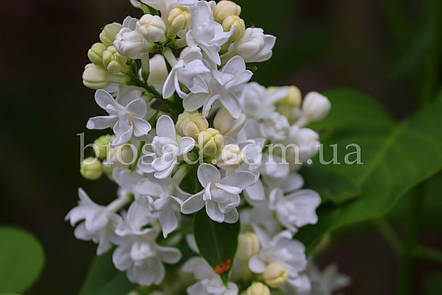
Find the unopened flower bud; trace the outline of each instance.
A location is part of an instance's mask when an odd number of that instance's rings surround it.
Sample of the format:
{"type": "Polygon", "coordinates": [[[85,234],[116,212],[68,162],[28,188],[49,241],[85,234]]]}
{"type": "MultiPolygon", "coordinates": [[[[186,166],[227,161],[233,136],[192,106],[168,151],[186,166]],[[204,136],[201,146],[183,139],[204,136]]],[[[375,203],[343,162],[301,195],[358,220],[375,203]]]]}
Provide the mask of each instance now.
{"type": "Polygon", "coordinates": [[[157,42],[165,40],[165,36],[166,26],[163,20],[157,15],[146,14],[139,20],[137,28],[139,32],[144,36],[147,41],[152,42],[157,42]]]}
{"type": "Polygon", "coordinates": [[[176,125],[178,133],[184,136],[193,137],[191,138],[197,139],[200,132],[207,130],[209,126],[207,119],[203,117],[201,113],[197,112],[189,112],[185,111],[185,112],[179,115],[178,120],[176,125]]]}
{"type": "Polygon", "coordinates": [[[96,43],[89,49],[88,53],[88,57],[91,62],[97,65],[102,65],[102,57],[103,53],[106,49],[107,48],[104,44],[100,43],[96,43]]]}
{"type": "Polygon", "coordinates": [[[266,284],[272,287],[273,288],[278,288],[285,284],[288,280],[288,274],[285,268],[281,265],[276,263],[273,263],[268,265],[263,274],[263,278],[266,284]]]}
{"type": "Polygon", "coordinates": [[[243,36],[245,32],[245,25],[244,20],[243,20],[239,17],[235,15],[231,15],[233,16],[228,16],[223,22],[222,24],[224,31],[228,32],[232,30],[232,27],[234,27],[234,31],[229,40],[229,41],[234,42],[240,40],[243,36]]]}
{"type": "Polygon", "coordinates": [[[199,147],[202,152],[205,156],[212,157],[212,158],[217,156],[222,150],[224,146],[224,137],[220,134],[218,130],[212,128],[208,128],[208,129],[199,133],[198,137],[198,141],[199,147]]]}
{"type": "Polygon", "coordinates": [[[330,110],[331,104],[329,100],[323,95],[316,92],[311,92],[306,95],[303,104],[302,109],[303,113],[303,117],[307,119],[310,122],[319,121],[325,118],[330,110]]]}
{"type": "Polygon", "coordinates": [[[262,62],[268,60],[272,55],[272,50],[276,40],[274,36],[269,35],[265,35],[263,30],[260,28],[247,28],[243,37],[239,41],[235,43],[235,48],[236,53],[243,57],[246,62],[262,62]]]}
{"type": "Polygon", "coordinates": [[[248,260],[259,252],[261,246],[260,241],[258,237],[255,233],[249,232],[241,234],[240,233],[238,240],[238,249],[236,255],[237,258],[243,261],[247,261],[248,260]]]}
{"type": "Polygon", "coordinates": [[[95,180],[101,177],[101,176],[103,172],[103,168],[101,163],[98,159],[94,158],[91,157],[86,159],[81,163],[81,167],[80,172],[83,177],[89,180],[95,180]]]}
{"type": "Polygon", "coordinates": [[[232,16],[239,16],[241,12],[241,7],[235,3],[231,1],[224,0],[217,3],[217,4],[213,9],[213,13],[214,17],[217,22],[222,23],[227,17],[232,16]]]}
{"type": "Polygon", "coordinates": [[[188,9],[182,6],[179,6],[174,8],[170,11],[167,19],[169,24],[168,31],[168,36],[172,38],[179,32],[187,29],[189,26],[191,19],[191,15],[188,9]]]}
{"type": "Polygon", "coordinates": [[[219,130],[222,135],[227,136],[234,136],[243,126],[245,122],[246,118],[246,117],[243,113],[238,119],[234,119],[231,115],[227,109],[223,108],[219,110],[214,119],[214,127],[218,130],[219,130]]]}
{"type": "Polygon", "coordinates": [[[110,143],[117,137],[114,135],[104,135],[102,136],[101,136],[97,139],[94,142],[93,148],[96,156],[101,159],[105,159],[107,156],[110,147],[110,143]]]}
{"type": "Polygon", "coordinates": [[[168,71],[165,60],[163,56],[163,55],[158,54],[156,55],[150,59],[149,66],[149,72],[148,81],[147,79],[148,84],[153,86],[159,89],[160,91],[166,80],[168,75],[168,71]]]}
{"type": "Polygon", "coordinates": [[[103,30],[100,34],[99,37],[102,43],[106,46],[111,46],[113,43],[117,34],[119,33],[121,29],[121,25],[117,23],[113,23],[105,26],[103,30]]]}
{"type": "Polygon", "coordinates": [[[270,289],[265,285],[260,282],[255,282],[247,289],[246,294],[247,295],[270,295],[270,289]]]}
{"type": "Polygon", "coordinates": [[[278,101],[276,105],[279,105],[290,108],[296,108],[300,106],[301,102],[301,92],[298,87],[294,86],[287,86],[288,94],[284,99],[278,101]]]}
{"type": "Polygon", "coordinates": [[[239,146],[235,144],[231,144],[224,146],[223,150],[222,150],[218,165],[222,167],[238,167],[243,161],[243,156],[241,150],[239,146]]]}
{"type": "Polygon", "coordinates": [[[103,53],[103,64],[104,66],[109,72],[114,73],[124,72],[129,68],[126,64],[127,60],[127,58],[120,55],[117,51],[114,46],[109,46],[103,53]]]}
{"type": "Polygon", "coordinates": [[[152,47],[152,44],[148,42],[145,38],[140,32],[132,30],[128,28],[123,28],[116,36],[113,44],[119,53],[124,56],[136,59],[148,54],[152,47]]]}
{"type": "Polygon", "coordinates": [[[102,67],[94,64],[89,64],[85,66],[82,78],[83,80],[83,84],[87,87],[93,89],[101,89],[105,88],[114,82],[117,83],[123,83],[127,82],[127,77],[122,75],[111,74],[102,67]]]}

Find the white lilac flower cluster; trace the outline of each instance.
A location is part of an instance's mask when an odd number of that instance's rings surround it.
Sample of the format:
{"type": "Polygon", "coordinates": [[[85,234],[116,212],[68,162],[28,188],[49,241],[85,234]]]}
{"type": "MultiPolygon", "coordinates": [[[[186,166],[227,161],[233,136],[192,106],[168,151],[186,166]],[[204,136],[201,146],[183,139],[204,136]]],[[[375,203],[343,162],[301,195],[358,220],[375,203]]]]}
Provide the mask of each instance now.
{"type": "Polygon", "coordinates": [[[305,127],[308,123],[323,119],[331,107],[326,97],[314,92],[307,94],[303,100],[297,87],[265,87],[250,81],[253,75],[247,64],[270,60],[276,37],[265,34],[261,28],[247,28],[240,17],[241,7],[230,1],[210,2],[199,0],[131,0],[132,4],[146,13],[140,18],[127,17],[123,22],[106,25],[100,36],[100,42],[93,45],[87,53],[91,63],[86,66],[83,76],[84,85],[96,90],[95,101],[104,112],[86,122],[88,129],[113,129],[113,134],[100,137],[94,143],[94,157],[86,158],[81,165],[81,174],[88,179],[98,179],[103,173],[119,186],[118,197],[107,206],[96,205],[81,188],[79,205],[71,210],[66,217],[75,228],[75,237],[98,243],[97,255],[114,248],[113,263],[118,270],[126,271],[129,281],[145,286],[155,285],[158,294],[176,294],[177,285],[185,286],[189,295],[226,294],[267,295],[277,289],[287,294],[327,294],[347,284],[347,280],[333,269],[322,274],[307,260],[303,244],[293,238],[300,227],[317,222],[316,210],[320,203],[320,196],[314,191],[303,188],[303,179],[296,171],[319,151],[318,133],[305,127]],[[231,267],[230,282],[224,284],[217,273],[198,253],[190,227],[192,214],[204,209],[209,218],[218,223],[241,223],[236,259],[231,267]],[[192,273],[195,281],[190,283],[179,275],[170,282],[165,281],[166,268],[178,266],[181,273],[192,273]],[[183,238],[195,255],[184,261],[181,249],[183,238]]]}

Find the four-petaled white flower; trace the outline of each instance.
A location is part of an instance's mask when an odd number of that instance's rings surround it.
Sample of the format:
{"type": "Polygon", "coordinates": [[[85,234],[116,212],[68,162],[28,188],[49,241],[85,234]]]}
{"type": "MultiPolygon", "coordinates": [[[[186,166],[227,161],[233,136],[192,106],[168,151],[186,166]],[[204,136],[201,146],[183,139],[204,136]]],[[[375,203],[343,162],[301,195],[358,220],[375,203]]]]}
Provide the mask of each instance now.
{"type": "Polygon", "coordinates": [[[138,166],[139,171],[147,173],[154,173],[154,176],[159,179],[164,179],[171,175],[178,162],[177,158],[191,151],[195,145],[195,139],[188,137],[182,137],[177,142],[177,137],[174,122],[168,115],[163,115],[157,120],[156,130],[157,136],[155,136],[151,145],[154,153],[149,153],[141,157],[138,166]]]}
{"type": "Polygon", "coordinates": [[[152,213],[149,205],[151,201],[146,197],[138,197],[130,207],[128,212],[124,220],[119,226],[116,231],[118,237],[114,243],[118,246],[113,254],[113,261],[116,268],[122,271],[127,271],[128,278],[132,282],[147,286],[154,284],[159,284],[163,281],[165,274],[165,269],[163,263],[174,264],[178,262],[181,258],[181,252],[176,248],[160,246],[155,242],[160,230],[156,227],[149,227],[156,218],[152,213]]]}
{"type": "Polygon", "coordinates": [[[215,166],[208,164],[203,164],[198,167],[197,175],[200,182],[204,189],[200,192],[187,199],[182,206],[182,213],[189,214],[199,211],[205,206],[208,216],[213,220],[220,223],[225,222],[230,223],[234,223],[238,221],[239,215],[236,208],[240,203],[240,193],[247,187],[255,182],[256,178],[252,173],[246,172],[235,172],[223,178],[220,172],[215,166]]]}
{"type": "Polygon", "coordinates": [[[87,123],[87,129],[104,129],[112,127],[117,138],[111,144],[115,146],[121,145],[128,142],[133,137],[131,136],[140,137],[145,136],[151,129],[151,125],[143,118],[146,114],[147,108],[145,101],[141,98],[138,98],[131,101],[125,106],[118,103],[109,93],[104,90],[97,90],[95,96],[96,103],[103,109],[107,111],[109,115],[107,116],[98,116],[89,119],[87,123]]]}
{"type": "Polygon", "coordinates": [[[221,60],[219,54],[222,45],[225,44],[233,33],[233,29],[229,32],[224,32],[222,25],[214,21],[213,17],[212,6],[214,2],[199,1],[194,5],[192,7],[192,22],[190,30],[186,35],[186,41],[188,46],[198,46],[212,63],[219,65],[221,64],[221,60]]]}
{"type": "Polygon", "coordinates": [[[196,283],[187,288],[187,293],[190,295],[238,295],[238,288],[236,284],[229,282],[227,288],[223,283],[219,275],[215,273],[211,267],[207,263],[204,259],[198,257],[194,257],[189,259],[182,268],[182,272],[192,273],[197,281],[196,283]]]}
{"type": "Polygon", "coordinates": [[[180,219],[181,212],[181,206],[184,199],[192,195],[183,191],[179,186],[182,179],[185,175],[185,169],[179,169],[172,178],[169,178],[162,180],[147,178],[139,181],[136,186],[136,193],[143,195],[150,196],[154,198],[152,205],[154,212],[158,212],[158,216],[162,229],[162,233],[165,238],[178,227],[178,223],[180,219]]]}
{"type": "Polygon", "coordinates": [[[244,87],[253,75],[251,71],[247,70],[244,60],[240,56],[235,56],[223,67],[221,71],[212,70],[211,75],[204,76],[206,87],[205,92],[197,93],[191,93],[183,99],[183,106],[188,111],[193,111],[197,110],[201,107],[203,107],[202,113],[206,118],[214,104],[218,101],[224,106],[234,119],[238,119],[241,115],[241,107],[239,102],[243,93],[244,87]]]}
{"type": "Polygon", "coordinates": [[[74,233],[76,238],[87,241],[91,240],[98,244],[97,255],[101,255],[110,249],[112,236],[114,235],[115,228],[120,221],[120,217],[105,206],[101,206],[93,202],[83,190],[79,188],[78,193],[80,199],[77,207],[73,208],[67,215],[65,219],[70,221],[72,226],[83,220],[76,228],[74,233]]]}
{"type": "Polygon", "coordinates": [[[298,241],[292,239],[292,235],[289,231],[284,231],[271,238],[263,231],[259,228],[255,226],[255,231],[260,240],[262,247],[259,253],[251,258],[248,263],[250,270],[255,273],[262,274],[270,264],[278,264],[284,267],[288,274],[287,285],[298,286],[300,285],[300,278],[302,278],[301,272],[305,270],[307,263],[304,245],[298,241]]]}
{"type": "Polygon", "coordinates": [[[207,92],[205,84],[201,77],[203,74],[211,72],[204,64],[202,60],[203,59],[201,51],[198,47],[188,47],[183,50],[177,63],[173,67],[164,84],[163,93],[164,98],[170,97],[176,91],[179,96],[183,98],[187,95],[181,88],[180,83],[184,85],[193,93],[207,92]]]}

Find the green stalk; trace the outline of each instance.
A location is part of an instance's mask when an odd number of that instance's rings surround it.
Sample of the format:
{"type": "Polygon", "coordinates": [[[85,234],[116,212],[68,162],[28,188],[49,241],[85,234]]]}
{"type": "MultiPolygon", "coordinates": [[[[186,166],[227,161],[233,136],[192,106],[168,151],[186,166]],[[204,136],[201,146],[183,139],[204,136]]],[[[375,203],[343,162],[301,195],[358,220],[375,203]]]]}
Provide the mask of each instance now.
{"type": "Polygon", "coordinates": [[[415,188],[412,193],[412,196],[407,223],[406,234],[400,257],[399,283],[398,294],[403,295],[413,295],[416,285],[416,272],[417,260],[415,254],[415,249],[417,249],[419,242],[420,229],[421,211],[423,198],[424,182],[415,188]]]}
{"type": "Polygon", "coordinates": [[[401,49],[406,48],[409,40],[409,27],[406,13],[405,8],[401,0],[380,0],[380,4],[384,14],[390,27],[390,30],[396,43],[398,48],[401,49]]]}

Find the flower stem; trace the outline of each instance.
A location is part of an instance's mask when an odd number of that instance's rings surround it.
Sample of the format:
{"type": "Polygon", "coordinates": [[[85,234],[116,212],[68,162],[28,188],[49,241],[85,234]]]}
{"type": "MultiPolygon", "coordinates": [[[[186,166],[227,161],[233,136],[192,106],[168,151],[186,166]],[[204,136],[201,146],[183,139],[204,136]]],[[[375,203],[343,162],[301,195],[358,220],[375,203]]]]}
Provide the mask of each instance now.
{"type": "Polygon", "coordinates": [[[442,251],[430,247],[420,246],[415,250],[416,257],[422,258],[436,262],[442,264],[442,251]]]}
{"type": "Polygon", "coordinates": [[[401,248],[401,242],[397,234],[392,226],[388,222],[388,221],[383,218],[374,221],[375,224],[377,228],[382,235],[392,248],[397,256],[399,257],[400,256],[401,248]]]}
{"type": "Polygon", "coordinates": [[[415,294],[416,261],[415,249],[418,247],[420,229],[421,211],[423,198],[424,182],[415,188],[412,193],[412,198],[409,210],[407,229],[406,235],[400,256],[399,286],[398,294],[405,295],[410,295],[415,294]]]}

